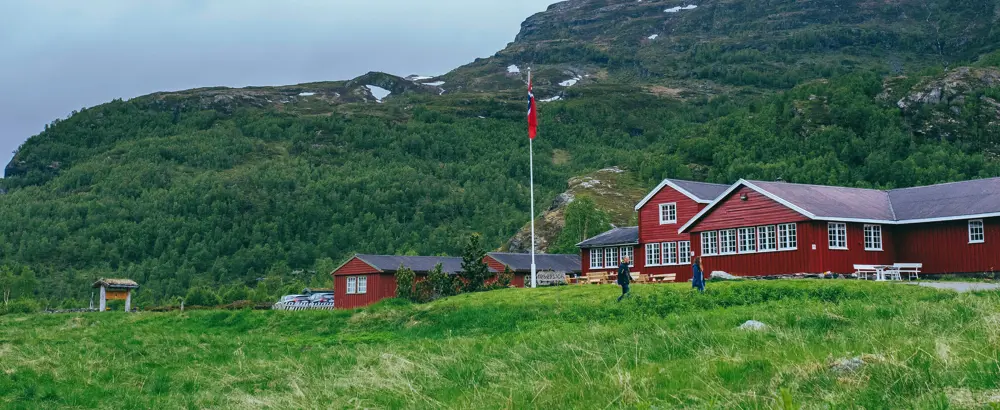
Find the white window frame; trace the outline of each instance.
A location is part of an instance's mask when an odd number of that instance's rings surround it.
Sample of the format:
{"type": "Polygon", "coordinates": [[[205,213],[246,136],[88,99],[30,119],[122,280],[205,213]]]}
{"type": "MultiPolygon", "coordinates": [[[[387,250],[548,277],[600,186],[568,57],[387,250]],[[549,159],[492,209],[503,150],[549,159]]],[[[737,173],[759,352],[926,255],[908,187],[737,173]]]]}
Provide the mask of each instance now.
{"type": "Polygon", "coordinates": [[[679,258],[678,260],[679,264],[683,265],[691,263],[691,241],[678,241],[678,254],[679,258]]]}
{"type": "Polygon", "coordinates": [[[751,227],[747,228],[738,228],[738,252],[742,254],[757,253],[757,243],[756,228],[751,227]]]}
{"type": "Polygon", "coordinates": [[[701,238],[702,256],[711,256],[718,255],[719,246],[718,239],[718,231],[707,231],[701,233],[701,238]]]}
{"type": "Polygon", "coordinates": [[[831,250],[848,250],[847,231],[847,224],[839,222],[828,222],[828,248],[831,250]]]}
{"type": "Polygon", "coordinates": [[[719,230],[719,255],[732,255],[737,254],[738,244],[737,229],[719,230]]]}
{"type": "Polygon", "coordinates": [[[357,294],[357,276],[348,276],[346,279],[346,294],[357,294]]]}
{"type": "Polygon", "coordinates": [[[678,265],[678,251],[676,242],[662,242],[661,245],[662,250],[661,252],[663,265],[678,265]]]}
{"type": "Polygon", "coordinates": [[[882,225],[866,224],[864,227],[864,246],[866,251],[883,251],[882,225]]]}
{"type": "Polygon", "coordinates": [[[366,294],[367,292],[367,276],[358,276],[357,279],[357,285],[356,294],[366,294]]]}
{"type": "Polygon", "coordinates": [[[619,248],[619,257],[628,257],[629,263],[629,267],[634,267],[634,248],[631,246],[628,246],[619,248]]]}
{"type": "Polygon", "coordinates": [[[779,251],[788,251],[797,249],[797,223],[789,223],[787,224],[781,224],[777,225],[777,246],[779,251]]]}
{"type": "Polygon", "coordinates": [[[592,248],[590,251],[590,269],[602,269],[604,266],[604,248],[592,248]]]}
{"type": "Polygon", "coordinates": [[[645,245],[646,253],[646,267],[655,266],[659,266],[660,262],[660,247],[659,243],[648,243],[645,245]]]}
{"type": "Polygon", "coordinates": [[[659,220],[661,225],[668,224],[677,224],[677,203],[664,203],[659,205],[659,220]],[[667,212],[666,218],[664,213],[665,209],[667,212]]]}
{"type": "Polygon", "coordinates": [[[976,220],[968,220],[968,235],[970,244],[976,244],[985,243],[985,225],[982,219],[976,220]]]}
{"type": "Polygon", "coordinates": [[[605,248],[604,257],[605,255],[605,268],[617,268],[620,260],[618,249],[614,247],[605,248]]]}
{"type": "Polygon", "coordinates": [[[758,226],[757,228],[758,252],[773,252],[777,251],[777,234],[775,225],[758,226]]]}

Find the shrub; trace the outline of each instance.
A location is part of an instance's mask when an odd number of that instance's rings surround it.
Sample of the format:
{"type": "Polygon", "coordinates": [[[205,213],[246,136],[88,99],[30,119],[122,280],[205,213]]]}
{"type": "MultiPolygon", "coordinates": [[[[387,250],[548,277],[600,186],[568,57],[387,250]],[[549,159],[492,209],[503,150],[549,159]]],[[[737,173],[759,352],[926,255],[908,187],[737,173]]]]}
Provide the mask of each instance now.
{"type": "Polygon", "coordinates": [[[425,303],[433,300],[433,296],[434,290],[432,285],[429,280],[425,280],[416,283],[413,297],[415,302],[421,303],[425,303]]]}
{"type": "Polygon", "coordinates": [[[22,298],[10,301],[5,304],[0,304],[0,315],[8,314],[29,313],[34,313],[39,311],[40,307],[37,301],[25,298],[22,298]]]}
{"type": "Polygon", "coordinates": [[[469,238],[463,252],[462,272],[459,274],[464,284],[464,292],[477,292],[485,289],[485,282],[490,277],[489,268],[484,261],[485,253],[483,249],[482,238],[480,234],[474,232],[469,238]]]}
{"type": "Polygon", "coordinates": [[[401,266],[400,266],[395,275],[397,286],[396,293],[396,297],[402,299],[413,301],[414,300],[414,286],[415,274],[411,269],[401,266]]]}
{"type": "Polygon", "coordinates": [[[493,288],[497,289],[501,289],[510,287],[513,279],[513,273],[510,269],[509,266],[505,266],[504,271],[498,274],[497,279],[493,284],[493,288]]]}
{"type": "Polygon", "coordinates": [[[453,296],[459,293],[459,289],[455,282],[454,277],[443,272],[442,265],[438,264],[428,275],[427,280],[431,285],[432,291],[432,300],[442,297],[453,296]]]}
{"type": "Polygon", "coordinates": [[[196,287],[190,289],[185,297],[185,306],[216,306],[221,304],[219,296],[209,288],[205,287],[196,287]]]}

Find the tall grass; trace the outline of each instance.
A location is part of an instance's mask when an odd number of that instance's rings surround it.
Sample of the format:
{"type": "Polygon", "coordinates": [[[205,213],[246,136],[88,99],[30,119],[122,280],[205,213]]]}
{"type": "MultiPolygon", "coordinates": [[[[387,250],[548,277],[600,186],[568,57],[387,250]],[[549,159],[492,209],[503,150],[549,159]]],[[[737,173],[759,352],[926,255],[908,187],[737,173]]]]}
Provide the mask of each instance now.
{"type": "Polygon", "coordinates": [[[817,407],[916,408],[977,407],[1000,399],[1000,297],[996,293],[958,294],[908,286],[834,281],[714,284],[704,296],[681,285],[636,285],[632,298],[616,304],[617,287],[575,286],[532,290],[516,289],[456,296],[420,306],[392,299],[359,311],[314,312],[204,311],[180,313],[49,315],[11,315],[0,317],[0,407],[15,408],[606,408],[813,408],[817,407]],[[830,367],[838,359],[860,357],[866,364],[851,372],[830,367]],[[767,323],[769,329],[755,332],[736,329],[749,318],[767,323]]]}

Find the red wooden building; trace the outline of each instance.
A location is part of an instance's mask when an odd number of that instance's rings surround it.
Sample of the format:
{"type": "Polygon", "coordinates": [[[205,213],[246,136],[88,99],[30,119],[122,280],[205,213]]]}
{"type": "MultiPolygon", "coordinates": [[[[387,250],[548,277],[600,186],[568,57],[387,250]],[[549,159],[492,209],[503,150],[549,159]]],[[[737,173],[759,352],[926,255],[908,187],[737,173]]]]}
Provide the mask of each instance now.
{"type": "Polygon", "coordinates": [[[665,179],[634,207],[638,215],[639,226],[614,229],[580,243],[582,267],[584,273],[605,271],[610,273],[616,269],[620,258],[624,255],[630,257],[633,272],[648,274],[676,274],[679,281],[691,278],[691,259],[693,255],[689,233],[679,233],[679,228],[704,208],[729,187],[725,185],[670,179],[665,179]]]}
{"type": "MultiPolygon", "coordinates": [[[[742,180],[722,190],[718,196],[707,203],[696,200],[711,195],[710,191],[699,195],[683,185],[685,181],[667,180],[636,206],[640,223],[634,238],[637,270],[652,273],[678,273],[678,280],[690,280],[690,268],[674,271],[683,260],[674,259],[673,244],[689,241],[692,253],[702,256],[705,271],[724,271],[738,276],[826,272],[851,273],[855,264],[923,263],[923,272],[930,274],[984,272],[1000,269],[1000,177],[903,189],[881,190],[742,180]],[[676,220],[683,221],[676,234],[668,232],[671,224],[673,203],[677,203],[676,220]],[[689,202],[677,196],[683,190],[691,193],[689,202]],[[682,214],[696,208],[698,213],[689,217],[682,214]]],[[[588,267],[589,258],[602,237],[621,230],[613,230],[580,243],[584,268],[588,267]]]]}
{"type": "MultiPolygon", "coordinates": [[[[439,263],[444,273],[454,275],[462,271],[462,258],[455,257],[403,256],[379,255],[363,255],[359,254],[352,257],[331,273],[334,280],[334,304],[336,308],[350,309],[367,306],[383,299],[395,297],[396,291],[395,273],[402,266],[414,271],[417,281],[423,280],[439,263]]],[[[530,254],[489,253],[483,258],[492,273],[497,274],[509,267],[513,275],[512,286],[525,287],[526,278],[530,273],[530,254]]],[[[579,255],[560,255],[538,254],[536,258],[536,271],[553,271],[571,274],[579,273],[579,255]]]]}

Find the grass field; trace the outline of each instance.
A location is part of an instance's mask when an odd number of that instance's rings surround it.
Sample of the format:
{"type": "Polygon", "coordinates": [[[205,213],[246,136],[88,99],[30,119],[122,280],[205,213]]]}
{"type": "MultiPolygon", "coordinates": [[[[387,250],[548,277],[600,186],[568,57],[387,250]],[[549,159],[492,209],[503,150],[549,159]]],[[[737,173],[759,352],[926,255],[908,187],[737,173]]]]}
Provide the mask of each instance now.
{"type": "Polygon", "coordinates": [[[691,408],[988,408],[1000,400],[1000,293],[958,294],[909,286],[848,281],[777,281],[746,283],[713,283],[705,295],[694,294],[685,285],[636,285],[633,298],[616,304],[617,286],[574,286],[533,290],[515,289],[454,297],[424,306],[389,301],[366,310],[329,312],[195,311],[180,313],[18,315],[0,316],[0,407],[13,408],[691,408]],[[744,331],[736,328],[750,318],[769,324],[767,331],[744,331]],[[840,359],[858,357],[865,363],[853,369],[835,365],[840,359]]]}

